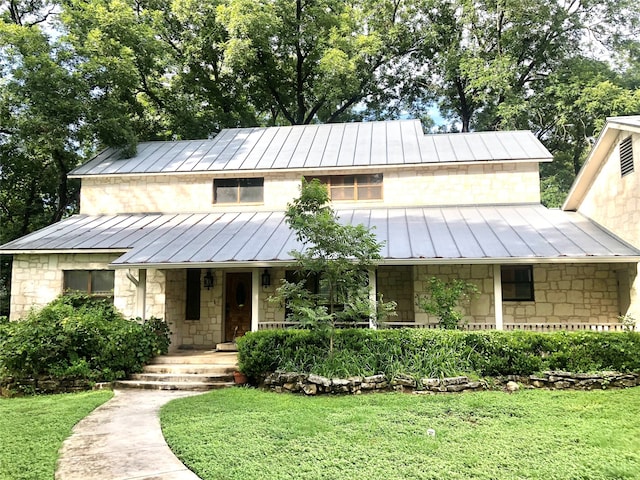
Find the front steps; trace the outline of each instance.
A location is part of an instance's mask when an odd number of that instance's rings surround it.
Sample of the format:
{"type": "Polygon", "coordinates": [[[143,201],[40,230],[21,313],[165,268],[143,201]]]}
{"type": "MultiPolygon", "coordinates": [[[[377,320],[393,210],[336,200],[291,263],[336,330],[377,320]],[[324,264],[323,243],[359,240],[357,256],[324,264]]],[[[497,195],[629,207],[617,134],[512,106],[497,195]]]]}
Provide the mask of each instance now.
{"type": "Polygon", "coordinates": [[[237,354],[233,352],[199,351],[181,351],[174,354],[160,356],[153,359],[151,364],[145,366],[142,373],[131,375],[129,379],[114,382],[114,388],[138,388],[145,389],[205,391],[234,385],[233,372],[237,370],[237,354]]]}

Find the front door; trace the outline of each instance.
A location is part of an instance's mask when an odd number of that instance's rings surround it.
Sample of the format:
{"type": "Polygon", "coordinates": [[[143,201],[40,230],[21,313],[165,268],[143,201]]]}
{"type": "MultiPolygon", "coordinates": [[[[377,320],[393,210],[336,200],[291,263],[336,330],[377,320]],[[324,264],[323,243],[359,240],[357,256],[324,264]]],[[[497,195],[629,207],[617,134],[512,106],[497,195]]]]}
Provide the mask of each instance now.
{"type": "Polygon", "coordinates": [[[226,273],[226,280],[225,319],[225,342],[231,342],[236,338],[243,335],[251,329],[252,295],[251,289],[252,279],[252,274],[248,272],[240,273],[226,273]]]}

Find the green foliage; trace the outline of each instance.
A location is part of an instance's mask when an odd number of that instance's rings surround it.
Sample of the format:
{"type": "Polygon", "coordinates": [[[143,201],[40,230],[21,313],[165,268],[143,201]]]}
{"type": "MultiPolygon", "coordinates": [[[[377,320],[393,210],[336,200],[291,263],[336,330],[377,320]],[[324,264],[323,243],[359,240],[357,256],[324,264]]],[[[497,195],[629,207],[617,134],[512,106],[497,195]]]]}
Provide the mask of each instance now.
{"type": "Polygon", "coordinates": [[[513,375],[527,375],[546,370],[562,370],[574,372],[586,372],[612,370],[623,372],[640,371],[640,332],[565,332],[541,333],[524,331],[504,332],[491,331],[465,332],[452,330],[402,329],[377,330],[365,329],[346,329],[335,332],[335,353],[331,357],[325,354],[331,339],[328,332],[313,330],[273,330],[248,333],[238,341],[240,369],[254,379],[274,370],[297,371],[332,376],[370,375],[384,373],[391,378],[400,373],[417,378],[451,376],[461,374],[475,374],[483,376],[513,375]]]}
{"type": "Polygon", "coordinates": [[[299,197],[288,205],[285,219],[303,245],[303,250],[290,252],[297,262],[296,273],[299,282],[290,282],[285,279],[273,299],[290,310],[288,320],[299,322],[301,326],[330,331],[329,352],[333,351],[333,335],[336,325],[368,320],[373,316],[395,314],[395,302],[372,302],[369,297],[368,282],[368,270],[380,256],[381,244],[377,242],[374,234],[362,225],[341,224],[335,212],[330,206],[327,188],[316,179],[308,182],[303,178],[299,197]],[[309,278],[319,279],[319,292],[311,292],[306,283],[309,278]]]}
{"type": "Polygon", "coordinates": [[[169,342],[167,325],[162,321],[155,318],[143,323],[124,319],[109,302],[75,293],[75,295],[60,297],[39,311],[33,311],[24,320],[4,325],[0,331],[0,371],[4,376],[29,377],[51,376],[62,379],[69,378],[82,378],[99,381],[121,378],[140,369],[151,357],[167,352],[169,342]]]}
{"type": "Polygon", "coordinates": [[[633,316],[629,314],[625,314],[618,317],[618,319],[622,325],[624,330],[627,331],[633,331],[636,329],[637,323],[638,325],[637,320],[633,316]]]}
{"type": "Polygon", "coordinates": [[[461,321],[463,317],[462,312],[458,309],[461,302],[468,301],[472,297],[478,294],[478,289],[476,285],[472,283],[457,279],[447,282],[435,277],[430,277],[426,296],[419,297],[417,301],[419,307],[426,312],[437,316],[439,320],[439,324],[441,328],[450,329],[457,329],[462,328],[461,321]]]}

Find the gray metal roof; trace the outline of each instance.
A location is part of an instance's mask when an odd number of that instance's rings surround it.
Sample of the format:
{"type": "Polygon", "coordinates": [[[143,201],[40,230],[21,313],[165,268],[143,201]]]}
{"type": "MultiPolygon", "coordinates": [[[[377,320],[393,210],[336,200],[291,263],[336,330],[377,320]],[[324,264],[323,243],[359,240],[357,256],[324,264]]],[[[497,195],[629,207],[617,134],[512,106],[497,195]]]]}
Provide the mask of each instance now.
{"type": "MultiPolygon", "coordinates": [[[[373,227],[378,240],[383,241],[382,255],[386,263],[489,262],[534,261],[640,261],[640,251],[623,242],[578,213],[549,210],[540,205],[519,205],[515,206],[483,206],[339,210],[341,221],[373,227]]],[[[244,212],[240,213],[182,214],[151,214],[99,216],[77,215],[0,247],[0,253],[26,253],[64,251],[103,251],[126,252],[112,263],[116,266],[172,266],[188,265],[286,262],[292,259],[288,252],[301,248],[285,222],[283,212],[244,212]]]]}
{"type": "Polygon", "coordinates": [[[424,135],[420,120],[394,121],[229,129],[222,130],[215,138],[208,140],[145,142],[139,144],[136,156],[128,159],[121,158],[120,150],[107,149],[85,164],[72,171],[70,176],[174,173],[323,168],[342,168],[346,167],[488,161],[551,161],[552,155],[530,131],[491,132],[424,135]]]}

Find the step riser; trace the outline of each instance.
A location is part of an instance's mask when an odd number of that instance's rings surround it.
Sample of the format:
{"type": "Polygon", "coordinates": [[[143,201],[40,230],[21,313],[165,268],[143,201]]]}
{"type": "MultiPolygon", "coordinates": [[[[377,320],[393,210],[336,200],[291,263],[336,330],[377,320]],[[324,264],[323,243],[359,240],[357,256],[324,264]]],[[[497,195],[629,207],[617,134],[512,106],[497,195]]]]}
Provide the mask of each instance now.
{"type": "Polygon", "coordinates": [[[190,384],[178,382],[176,383],[163,382],[159,383],[142,382],[134,381],[118,381],[114,383],[114,388],[130,388],[156,390],[176,390],[199,391],[206,391],[234,386],[234,383],[224,383],[210,384],[206,383],[198,384],[190,384]]]}
{"type": "Polygon", "coordinates": [[[233,375],[201,375],[189,376],[164,374],[166,375],[158,374],[153,374],[143,373],[141,374],[134,374],[130,375],[130,380],[139,381],[150,381],[174,383],[185,382],[199,382],[203,383],[218,382],[233,382],[233,375]]]}
{"type": "Polygon", "coordinates": [[[237,353],[222,353],[202,350],[190,352],[179,352],[173,355],[167,355],[155,357],[150,364],[143,368],[143,373],[131,375],[129,380],[114,382],[114,388],[131,388],[165,390],[188,390],[203,391],[234,386],[233,373],[237,368],[237,353]]]}
{"type": "Polygon", "coordinates": [[[192,364],[206,364],[229,365],[237,363],[237,353],[219,353],[212,355],[190,356],[159,356],[152,359],[151,364],[181,364],[185,365],[192,364]]]}
{"type": "Polygon", "coordinates": [[[209,366],[185,365],[179,365],[148,365],[143,367],[143,373],[162,374],[174,374],[179,375],[188,374],[217,375],[232,374],[238,367],[234,365],[226,366],[209,366]]]}

